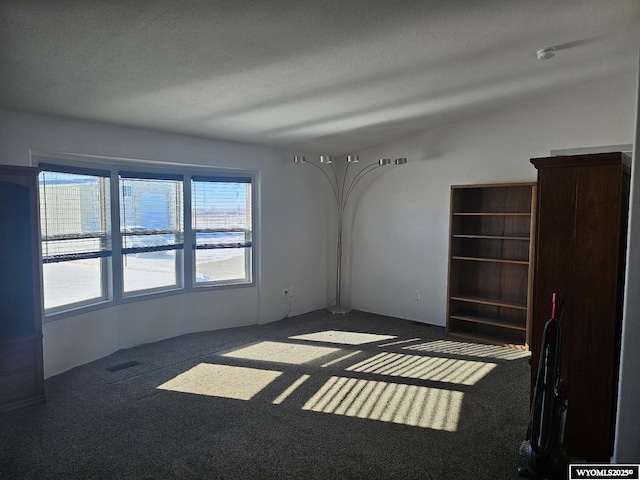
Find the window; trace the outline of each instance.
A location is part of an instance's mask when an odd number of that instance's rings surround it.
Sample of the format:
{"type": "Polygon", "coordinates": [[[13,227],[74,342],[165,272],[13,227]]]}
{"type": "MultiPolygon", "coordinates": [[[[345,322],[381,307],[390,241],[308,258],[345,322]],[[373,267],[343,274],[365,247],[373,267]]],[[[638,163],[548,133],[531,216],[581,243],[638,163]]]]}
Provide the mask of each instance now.
{"type": "Polygon", "coordinates": [[[108,296],[107,281],[111,256],[111,229],[109,196],[110,172],[81,169],[61,169],[52,166],[42,165],[45,170],[40,173],[39,183],[43,270],[44,310],[54,311],[62,306],[77,305],[106,300],[108,296]]]}
{"type": "Polygon", "coordinates": [[[184,246],[182,177],[120,172],[120,221],[122,240],[122,255],[123,289],[124,294],[148,290],[179,287],[182,283],[181,278],[182,250],[184,246]]]}
{"type": "Polygon", "coordinates": [[[70,310],[133,301],[142,296],[171,294],[182,291],[231,286],[253,285],[253,176],[244,172],[213,174],[207,168],[192,171],[169,168],[164,171],[140,163],[137,171],[123,171],[115,166],[105,166],[99,169],[71,160],[56,164],[46,157],[40,157],[40,210],[45,314],[52,320],[70,310]]]}
{"type": "Polygon", "coordinates": [[[202,177],[197,176],[192,178],[191,190],[192,214],[192,226],[194,234],[194,280],[196,284],[235,283],[251,282],[252,212],[251,203],[252,199],[251,178],[202,177]]]}

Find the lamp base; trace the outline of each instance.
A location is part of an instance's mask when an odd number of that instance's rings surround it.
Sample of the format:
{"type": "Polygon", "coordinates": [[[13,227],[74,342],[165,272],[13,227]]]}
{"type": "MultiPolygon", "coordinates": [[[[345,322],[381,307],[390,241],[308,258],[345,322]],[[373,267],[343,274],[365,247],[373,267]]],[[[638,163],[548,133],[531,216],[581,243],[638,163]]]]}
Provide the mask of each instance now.
{"type": "Polygon", "coordinates": [[[328,309],[326,310],[334,315],[344,315],[352,311],[352,309],[347,307],[334,306],[326,308],[328,309]]]}

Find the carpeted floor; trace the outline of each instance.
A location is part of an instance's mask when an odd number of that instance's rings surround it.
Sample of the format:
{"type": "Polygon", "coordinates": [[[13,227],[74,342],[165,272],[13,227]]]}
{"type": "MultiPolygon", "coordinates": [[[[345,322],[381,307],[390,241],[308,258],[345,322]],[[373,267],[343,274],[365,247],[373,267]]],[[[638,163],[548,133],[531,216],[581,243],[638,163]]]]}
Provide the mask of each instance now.
{"type": "Polygon", "coordinates": [[[192,334],[125,350],[46,380],[47,404],[0,415],[0,479],[297,479],[513,479],[520,460],[517,449],[525,435],[528,421],[529,375],[528,353],[494,346],[476,344],[446,337],[444,328],[359,312],[342,317],[319,311],[264,325],[192,334]]]}

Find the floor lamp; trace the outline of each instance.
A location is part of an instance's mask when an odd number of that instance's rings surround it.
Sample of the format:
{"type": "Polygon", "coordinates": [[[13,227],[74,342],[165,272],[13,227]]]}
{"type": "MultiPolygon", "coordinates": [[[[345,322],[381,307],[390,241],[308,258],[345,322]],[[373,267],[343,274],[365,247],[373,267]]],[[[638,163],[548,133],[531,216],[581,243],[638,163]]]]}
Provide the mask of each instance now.
{"type": "Polygon", "coordinates": [[[341,301],[342,266],[342,240],[344,213],[347,203],[353,190],[360,181],[366,176],[378,168],[391,165],[402,165],[407,163],[407,158],[397,158],[393,160],[386,158],[382,158],[375,162],[365,166],[349,178],[349,168],[352,164],[359,163],[359,156],[347,156],[347,165],[340,177],[333,163],[332,157],[327,155],[320,155],[319,164],[311,161],[307,161],[305,156],[294,156],[294,163],[312,165],[320,171],[328,181],[332,188],[336,202],[338,219],[337,248],[336,291],[336,299],[335,306],[331,306],[327,310],[334,315],[339,314],[344,315],[350,312],[351,308],[342,306],[341,301]],[[329,168],[323,168],[323,165],[329,165],[329,168]]]}

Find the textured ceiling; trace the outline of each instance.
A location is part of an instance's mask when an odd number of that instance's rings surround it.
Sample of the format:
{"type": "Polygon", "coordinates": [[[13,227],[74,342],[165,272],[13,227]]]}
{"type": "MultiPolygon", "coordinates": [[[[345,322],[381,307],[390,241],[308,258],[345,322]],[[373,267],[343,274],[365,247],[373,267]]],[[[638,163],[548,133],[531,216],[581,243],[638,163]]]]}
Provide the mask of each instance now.
{"type": "Polygon", "coordinates": [[[283,147],[302,152],[342,154],[553,91],[637,68],[640,37],[640,2],[636,0],[338,0],[224,0],[138,0],[134,1],[66,0],[0,1],[0,107],[283,147]],[[557,57],[538,62],[536,50],[556,45],[557,57]]]}

